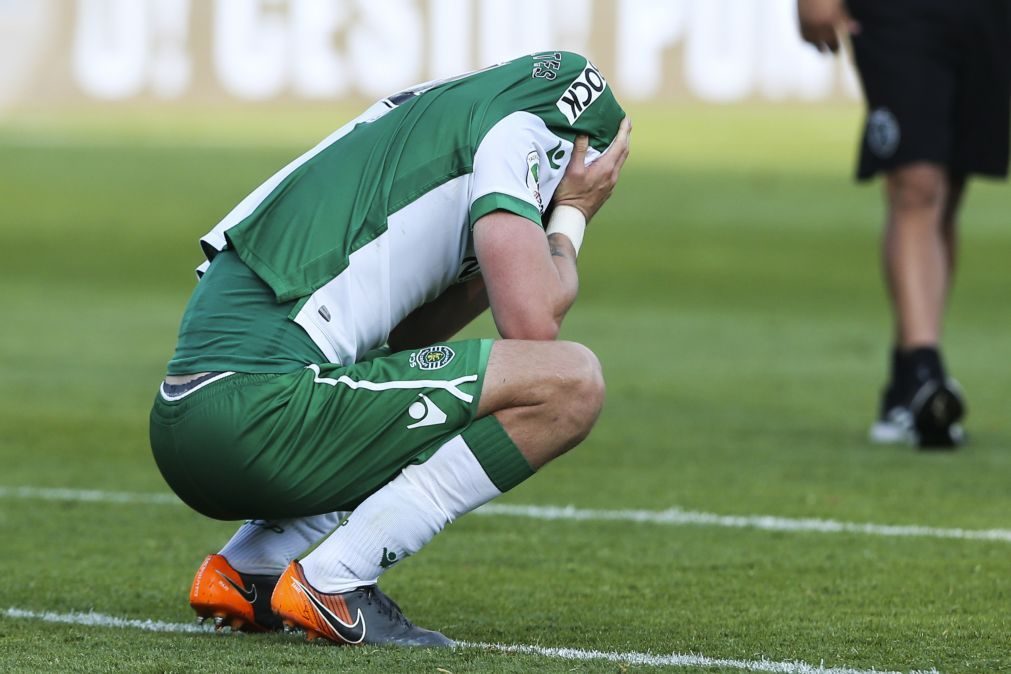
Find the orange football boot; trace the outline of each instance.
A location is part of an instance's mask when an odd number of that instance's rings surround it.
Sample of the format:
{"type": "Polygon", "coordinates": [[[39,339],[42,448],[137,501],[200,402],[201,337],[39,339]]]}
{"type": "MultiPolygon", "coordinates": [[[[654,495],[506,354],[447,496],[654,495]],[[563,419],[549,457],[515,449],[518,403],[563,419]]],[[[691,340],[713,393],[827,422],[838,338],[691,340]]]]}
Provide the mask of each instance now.
{"type": "Polygon", "coordinates": [[[270,609],[270,598],[278,580],[278,576],[244,574],[234,569],[223,555],[215,554],[207,556],[196,573],[190,592],[190,604],[198,616],[198,623],[212,617],[216,631],[228,626],[233,630],[260,632],[279,630],[281,626],[280,620],[270,609]]]}
{"type": "Polygon", "coordinates": [[[379,644],[426,647],[452,647],[455,643],[440,633],[415,626],[404,616],[399,607],[373,584],[338,593],[324,593],[312,587],[306,579],[301,565],[293,560],[278,580],[271,602],[271,608],[280,619],[286,631],[296,628],[304,629],[309,640],[321,637],[342,645],[379,644]]]}

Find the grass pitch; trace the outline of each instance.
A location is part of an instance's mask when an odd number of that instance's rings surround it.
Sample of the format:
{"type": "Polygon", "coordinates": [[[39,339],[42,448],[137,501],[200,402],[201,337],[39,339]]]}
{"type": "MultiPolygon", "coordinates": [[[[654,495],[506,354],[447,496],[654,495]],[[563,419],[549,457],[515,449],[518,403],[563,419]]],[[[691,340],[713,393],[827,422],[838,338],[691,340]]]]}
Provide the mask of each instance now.
{"type": "MultiPolygon", "coordinates": [[[[604,363],[609,398],[598,428],[584,444],[500,500],[504,503],[618,510],[680,508],[711,513],[973,529],[1007,529],[1011,521],[1008,304],[1011,193],[1001,185],[973,184],[965,210],[961,270],[949,313],[945,356],[969,395],[971,445],[953,454],[870,446],[864,439],[884,373],[890,325],[878,271],[879,193],[849,183],[859,113],[853,109],[758,107],[634,110],[633,151],[617,193],[590,228],[581,262],[582,290],[563,335],[593,347],[604,363]]],[[[472,515],[453,525],[418,556],[388,573],[382,584],[414,620],[460,640],[619,652],[700,654],[711,659],[790,661],[850,668],[984,673],[1011,670],[1009,542],[604,521],[560,521],[472,515]]],[[[122,118],[93,113],[68,121],[28,115],[0,125],[0,466],[0,487],[33,486],[164,494],[147,445],[147,411],[173,344],[199,255],[196,239],[264,178],[351,115],[320,111],[255,111],[192,117],[122,118]]],[[[22,498],[0,495],[0,669],[14,671],[358,670],[363,671],[623,671],[636,666],[471,648],[437,653],[327,647],[280,636],[223,636],[48,623],[4,614],[9,607],[37,612],[91,611],[122,618],[190,622],[185,593],[200,559],[221,545],[235,527],[204,519],[177,505],[96,503],[22,498]]],[[[674,671],[742,671],[726,665],[673,667],[674,671]]],[[[492,335],[491,321],[482,320],[467,335],[492,335]]]]}

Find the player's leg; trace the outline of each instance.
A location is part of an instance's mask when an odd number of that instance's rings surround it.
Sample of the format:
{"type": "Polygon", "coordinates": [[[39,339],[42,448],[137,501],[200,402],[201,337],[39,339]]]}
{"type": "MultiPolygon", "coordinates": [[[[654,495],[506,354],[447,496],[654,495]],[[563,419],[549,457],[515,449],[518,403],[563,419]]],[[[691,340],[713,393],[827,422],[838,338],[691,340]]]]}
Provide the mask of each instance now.
{"type": "MultiPolygon", "coordinates": [[[[530,464],[536,468],[578,443],[589,430],[599,411],[603,387],[599,363],[589,350],[574,343],[542,343],[500,342],[491,352],[484,390],[477,415],[481,418],[494,411],[530,464]],[[487,376],[509,384],[487,385],[487,376]],[[547,385],[543,373],[552,373],[547,385]]],[[[251,520],[243,524],[221,551],[208,557],[196,575],[191,592],[191,604],[201,618],[214,617],[217,624],[244,624],[253,629],[278,627],[269,612],[259,611],[260,619],[255,621],[249,612],[265,599],[269,610],[269,598],[278,577],[293,559],[328,535],[348,513],[338,512],[313,517],[279,520],[251,520]],[[224,580],[226,572],[245,592],[224,580]]]]}
{"type": "Polygon", "coordinates": [[[320,590],[336,592],[376,581],[385,568],[414,553],[449,522],[515,486],[553,458],[575,446],[588,434],[603,404],[603,381],[598,361],[586,347],[570,342],[534,342],[506,340],[495,342],[489,357],[475,422],[458,435],[449,438],[427,462],[406,467],[401,474],[356,508],[345,524],[302,562],[308,579],[320,590]]]}
{"type": "Polygon", "coordinates": [[[883,238],[882,257],[886,286],[893,312],[894,332],[890,379],[883,397],[880,417],[871,428],[871,440],[878,442],[914,442],[918,440],[912,403],[917,393],[926,382],[945,381],[939,349],[943,313],[948,293],[952,255],[945,227],[950,205],[949,179],[944,166],[931,162],[912,162],[888,172],[885,184],[887,215],[883,238]]]}
{"type": "Polygon", "coordinates": [[[954,217],[961,188],[956,195],[950,191],[952,186],[959,188],[959,181],[950,179],[944,166],[926,162],[916,162],[893,170],[887,177],[888,220],[885,237],[885,257],[886,275],[896,321],[896,348],[892,387],[893,395],[902,410],[908,410],[908,419],[920,447],[953,446],[961,442],[961,428],[956,424],[964,413],[964,404],[958,385],[947,377],[940,349],[943,316],[950,285],[953,260],[954,217]]]}
{"type": "Polygon", "coordinates": [[[273,520],[254,519],[244,523],[218,554],[226,557],[233,566],[245,573],[265,575],[279,575],[290,561],[321,540],[334,530],[348,513],[338,510],[332,513],[300,518],[273,520]]]}
{"type": "MultiPolygon", "coordinates": [[[[301,451],[318,451],[316,438],[334,437],[333,429],[313,418],[313,399],[300,393],[312,389],[313,372],[307,370],[281,375],[236,375],[216,377],[205,386],[162,387],[151,414],[151,441],[155,459],[167,482],[184,501],[207,516],[222,519],[236,519],[242,516],[269,518],[246,521],[218,554],[209,555],[198,569],[191,587],[190,602],[200,621],[213,617],[215,626],[261,632],[281,627],[269,604],[279,576],[289,562],[334,529],[344,514],[319,507],[319,499],[301,502],[305,491],[304,479],[318,472],[301,451]],[[282,470],[285,465],[309,464],[295,471],[282,470]],[[291,517],[278,516],[321,512],[325,514],[291,517]]],[[[337,497],[343,486],[340,479],[325,476],[319,486],[325,497],[337,497]]]]}
{"type": "Polygon", "coordinates": [[[347,513],[337,512],[310,517],[276,520],[250,520],[244,523],[220,551],[205,558],[195,575],[190,592],[190,604],[197,614],[199,623],[212,618],[216,630],[225,626],[246,631],[268,631],[282,628],[280,620],[271,610],[270,599],[279,577],[290,562],[330,533],[347,513]]]}
{"type": "MultiPolygon", "coordinates": [[[[379,577],[387,568],[418,551],[450,522],[503,493],[531,475],[539,467],[576,445],[588,434],[603,404],[603,382],[598,361],[586,348],[571,342],[496,341],[488,359],[475,421],[460,434],[452,436],[425,462],[407,467],[355,509],[344,524],[299,563],[293,563],[285,573],[274,596],[274,608],[286,620],[335,641],[355,643],[369,638],[363,626],[370,623],[366,607],[371,600],[383,606],[386,598],[374,588],[379,577]]],[[[372,631],[372,638],[381,637],[382,642],[410,645],[443,645],[449,642],[439,634],[413,628],[406,630],[380,623],[380,632],[372,631]]]]}
{"type": "MultiPolygon", "coordinates": [[[[229,627],[246,631],[268,631],[280,628],[280,622],[270,609],[270,598],[279,576],[290,561],[316,543],[335,528],[345,513],[335,512],[308,517],[270,520],[256,519],[245,522],[220,551],[205,558],[195,574],[190,591],[190,604],[197,614],[199,623],[211,618],[216,628],[229,627]]],[[[164,425],[152,419],[152,445],[161,447],[169,433],[164,425]]],[[[161,468],[173,473],[182,468],[156,451],[161,468]]],[[[175,386],[184,397],[193,386],[175,386]]]]}
{"type": "MultiPolygon", "coordinates": [[[[945,300],[951,290],[957,258],[958,215],[968,175],[977,174],[1004,178],[1008,170],[1011,86],[1011,5],[1003,2],[979,2],[975,3],[949,3],[943,6],[949,18],[945,23],[948,35],[956,42],[948,45],[947,54],[955,54],[957,88],[951,104],[951,154],[947,165],[949,170],[948,193],[940,227],[947,263],[945,300]]],[[[927,385],[916,395],[911,406],[916,420],[920,447],[952,447],[962,443],[964,436],[960,420],[966,414],[964,396],[957,382],[942,370],[939,379],[927,385]]]]}
{"type": "Polygon", "coordinates": [[[889,173],[886,180],[888,215],[884,240],[885,271],[896,321],[896,345],[906,351],[925,347],[935,349],[940,340],[941,322],[948,284],[949,255],[941,227],[947,203],[947,175],[944,167],[933,163],[919,162],[898,168],[889,173]]]}
{"type": "Polygon", "coordinates": [[[596,356],[586,347],[574,342],[547,342],[512,340],[502,340],[495,343],[491,353],[477,417],[494,414],[530,464],[535,470],[578,444],[587,436],[597,419],[603,405],[605,389],[601,366],[596,356]]]}

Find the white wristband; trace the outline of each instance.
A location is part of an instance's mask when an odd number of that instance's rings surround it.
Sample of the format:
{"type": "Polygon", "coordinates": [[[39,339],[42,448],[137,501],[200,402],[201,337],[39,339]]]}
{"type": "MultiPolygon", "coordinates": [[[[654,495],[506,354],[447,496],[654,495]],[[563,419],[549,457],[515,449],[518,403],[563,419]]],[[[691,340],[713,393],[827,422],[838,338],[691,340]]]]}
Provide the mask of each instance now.
{"type": "Polygon", "coordinates": [[[563,234],[569,238],[577,254],[577,256],[583,240],[586,224],[586,218],[580,210],[572,206],[560,205],[555,207],[546,230],[547,235],[558,233],[563,234]]]}

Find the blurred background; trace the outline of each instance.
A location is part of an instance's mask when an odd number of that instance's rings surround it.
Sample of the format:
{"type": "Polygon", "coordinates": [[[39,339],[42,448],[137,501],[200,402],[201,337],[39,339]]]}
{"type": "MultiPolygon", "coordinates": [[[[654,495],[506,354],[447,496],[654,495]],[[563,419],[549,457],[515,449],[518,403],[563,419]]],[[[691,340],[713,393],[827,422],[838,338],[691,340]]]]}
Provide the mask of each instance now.
{"type": "Polygon", "coordinates": [[[333,101],[351,98],[378,98],[411,83],[448,76],[547,48],[558,48],[588,53],[620,89],[624,101],[642,101],[734,103],[752,100],[820,101],[858,98],[857,84],[846,60],[822,59],[797,37],[794,3],[789,0],[562,0],[547,2],[531,0],[293,0],[4,0],[0,5],[0,30],[4,66],[0,102],[9,109],[104,103],[220,103],[333,101]]]}
{"type": "Polygon", "coordinates": [[[828,119],[829,138],[818,132],[819,149],[835,160],[835,138],[843,139],[849,156],[859,107],[859,86],[848,58],[826,58],[802,43],[797,33],[794,1],[781,0],[299,0],[0,0],[0,121],[9,139],[57,141],[70,134],[80,141],[127,139],[164,142],[255,143],[300,147],[334,128],[364,105],[410,84],[454,75],[549,47],[584,52],[606,73],[620,100],[631,110],[655,116],[666,128],[648,139],[646,151],[682,158],[691,143],[715,149],[730,144],[745,163],[764,139],[754,134],[726,135],[724,124],[756,115],[776,120],[776,142],[797,150],[810,145],[804,133],[828,119]],[[679,113],[708,120],[714,132],[701,135],[684,128],[679,113]]]}

